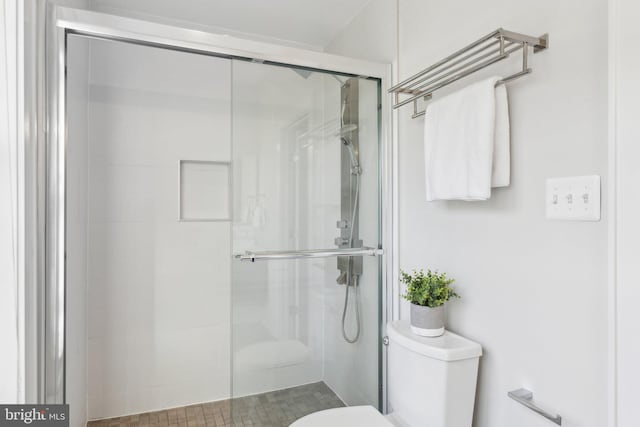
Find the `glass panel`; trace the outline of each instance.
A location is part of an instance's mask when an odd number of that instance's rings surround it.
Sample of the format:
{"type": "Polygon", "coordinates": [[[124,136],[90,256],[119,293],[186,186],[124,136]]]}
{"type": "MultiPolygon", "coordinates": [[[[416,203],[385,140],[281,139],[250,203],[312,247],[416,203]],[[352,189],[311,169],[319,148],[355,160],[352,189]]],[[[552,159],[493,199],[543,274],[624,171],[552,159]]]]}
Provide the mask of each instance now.
{"type": "Polygon", "coordinates": [[[86,371],[87,379],[67,383],[68,396],[86,395],[89,420],[140,414],[117,421],[133,423],[136,419],[195,420],[197,424],[230,423],[230,411],[238,424],[284,426],[310,412],[345,405],[379,405],[380,375],[380,288],[379,261],[376,256],[338,257],[241,262],[230,255],[247,251],[330,250],[379,246],[379,202],[378,119],[380,87],[376,81],[227,59],[69,35],[67,182],[67,332],[74,349],[88,348],[87,361],[78,351],[67,351],[67,366],[72,374],[86,371]]]}
{"type": "MultiPolygon", "coordinates": [[[[324,249],[366,246],[379,247],[378,81],[234,60],[232,75],[233,252],[324,249]]],[[[366,256],[244,262],[234,259],[232,271],[232,416],[235,422],[285,426],[311,412],[346,405],[379,405],[379,334],[380,278],[378,257],[366,256]],[[342,319],[346,303],[344,326],[342,319]]]]}
{"type": "MultiPolygon", "coordinates": [[[[69,123],[67,183],[68,243],[67,253],[68,337],[67,365],[71,380],[67,385],[67,397],[77,412],[83,406],[79,396],[87,395],[88,416],[90,420],[140,414],[141,425],[153,419],[168,422],[186,410],[180,407],[230,399],[230,352],[231,216],[230,195],[231,129],[231,60],[125,43],[69,36],[69,123]],[[87,367],[80,349],[88,349],[87,367]],[[167,408],[178,408],[167,418],[167,408]]],[[[119,419],[118,424],[134,423],[133,419],[119,419]]]]}

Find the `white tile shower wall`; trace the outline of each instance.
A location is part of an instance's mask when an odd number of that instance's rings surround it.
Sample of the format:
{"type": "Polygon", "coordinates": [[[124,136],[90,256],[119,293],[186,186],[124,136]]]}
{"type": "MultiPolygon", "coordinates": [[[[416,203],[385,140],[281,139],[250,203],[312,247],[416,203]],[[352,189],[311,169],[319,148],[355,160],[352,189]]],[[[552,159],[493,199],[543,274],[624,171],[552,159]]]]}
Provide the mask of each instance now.
{"type": "Polygon", "coordinates": [[[66,362],[68,367],[66,381],[67,398],[70,405],[70,427],[80,427],[85,425],[87,418],[87,232],[88,206],[88,172],[87,168],[88,152],[88,130],[89,62],[89,40],[71,36],[68,43],[67,109],[70,120],[68,128],[67,163],[67,193],[66,197],[67,219],[67,253],[66,275],[67,301],[66,362]]]}
{"type": "MultiPolygon", "coordinates": [[[[430,203],[424,202],[422,119],[412,120],[407,108],[399,112],[400,262],[402,269],[426,267],[437,268],[454,276],[462,299],[451,304],[448,315],[448,328],[482,343],[483,347],[474,426],[481,427],[534,427],[547,422],[506,397],[506,391],[524,386],[534,390],[540,404],[563,415],[563,426],[600,427],[606,425],[606,350],[607,346],[606,287],[606,217],[599,223],[556,223],[544,219],[544,179],[553,175],[606,174],[606,81],[606,43],[607,5],[606,0],[564,1],[543,0],[533,6],[501,0],[453,2],[400,0],[399,33],[399,80],[410,75],[498,27],[535,35],[550,32],[550,50],[530,58],[534,73],[509,85],[512,133],[512,186],[495,192],[490,201],[481,203],[446,202],[430,203]]],[[[393,16],[387,17],[365,36],[357,32],[351,34],[362,42],[341,53],[354,55],[385,43],[377,29],[392,25],[393,16]]],[[[517,61],[495,65],[489,73],[506,73],[518,66],[517,61]]],[[[389,54],[381,51],[380,59],[389,54]]]]}
{"type": "Polygon", "coordinates": [[[229,397],[230,224],[226,222],[179,222],[180,160],[230,162],[230,62],[222,59],[113,42],[92,41],[89,89],[89,224],[88,259],[89,417],[93,419],[148,411],[229,397]]]}

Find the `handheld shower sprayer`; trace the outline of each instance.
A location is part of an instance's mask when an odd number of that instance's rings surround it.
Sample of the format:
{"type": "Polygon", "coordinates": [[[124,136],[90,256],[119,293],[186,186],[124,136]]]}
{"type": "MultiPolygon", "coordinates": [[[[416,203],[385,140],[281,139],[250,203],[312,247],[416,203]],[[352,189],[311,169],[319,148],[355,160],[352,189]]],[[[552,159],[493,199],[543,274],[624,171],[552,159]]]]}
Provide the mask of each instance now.
{"type": "Polygon", "coordinates": [[[351,164],[352,168],[351,170],[352,174],[357,175],[361,174],[361,170],[359,165],[358,154],[356,153],[352,143],[348,136],[353,131],[357,130],[358,126],[354,124],[349,124],[341,127],[335,136],[339,136],[342,144],[347,147],[351,160],[351,164]]]}

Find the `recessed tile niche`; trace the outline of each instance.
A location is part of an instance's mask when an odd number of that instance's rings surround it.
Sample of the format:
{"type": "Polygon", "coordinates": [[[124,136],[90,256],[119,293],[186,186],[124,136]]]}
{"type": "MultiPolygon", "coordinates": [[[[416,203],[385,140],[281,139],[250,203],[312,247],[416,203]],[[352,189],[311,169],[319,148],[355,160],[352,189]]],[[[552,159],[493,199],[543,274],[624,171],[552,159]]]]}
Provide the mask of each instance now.
{"type": "Polygon", "coordinates": [[[185,160],[180,160],[180,221],[230,221],[230,163],[224,162],[185,160]]]}

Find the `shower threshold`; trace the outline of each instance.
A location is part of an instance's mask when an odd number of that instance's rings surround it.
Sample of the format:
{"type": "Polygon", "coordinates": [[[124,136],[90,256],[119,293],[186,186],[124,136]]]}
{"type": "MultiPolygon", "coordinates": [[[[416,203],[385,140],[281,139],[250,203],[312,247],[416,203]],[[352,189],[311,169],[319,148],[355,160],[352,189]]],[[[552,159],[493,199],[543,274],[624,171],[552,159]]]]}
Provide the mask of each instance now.
{"type": "Polygon", "coordinates": [[[321,410],[346,406],[338,397],[323,381],[310,384],[239,398],[199,404],[127,416],[92,421],[88,422],[87,427],[228,427],[240,426],[263,427],[287,427],[294,421],[304,416],[321,410]]]}

